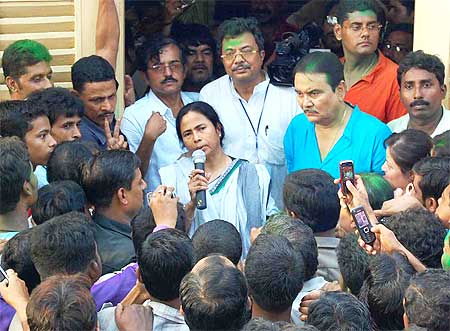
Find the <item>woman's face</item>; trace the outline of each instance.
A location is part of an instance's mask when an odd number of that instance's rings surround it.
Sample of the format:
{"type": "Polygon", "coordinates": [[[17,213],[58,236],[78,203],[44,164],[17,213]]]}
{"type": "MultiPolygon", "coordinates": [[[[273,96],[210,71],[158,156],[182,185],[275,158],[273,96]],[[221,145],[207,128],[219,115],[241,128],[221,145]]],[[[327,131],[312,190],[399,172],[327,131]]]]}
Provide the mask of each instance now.
{"type": "Polygon", "coordinates": [[[394,189],[400,188],[405,191],[407,185],[412,181],[412,177],[409,172],[405,173],[402,172],[401,168],[397,165],[392,157],[391,151],[390,147],[387,147],[386,154],[386,160],[382,167],[382,169],[385,173],[384,177],[390,184],[394,189]]]}
{"type": "Polygon", "coordinates": [[[180,125],[180,130],[183,142],[187,149],[191,152],[198,149],[202,149],[206,155],[217,150],[219,148],[221,148],[220,141],[220,127],[215,127],[211,121],[206,116],[194,110],[185,114],[182,119],[180,125]]]}

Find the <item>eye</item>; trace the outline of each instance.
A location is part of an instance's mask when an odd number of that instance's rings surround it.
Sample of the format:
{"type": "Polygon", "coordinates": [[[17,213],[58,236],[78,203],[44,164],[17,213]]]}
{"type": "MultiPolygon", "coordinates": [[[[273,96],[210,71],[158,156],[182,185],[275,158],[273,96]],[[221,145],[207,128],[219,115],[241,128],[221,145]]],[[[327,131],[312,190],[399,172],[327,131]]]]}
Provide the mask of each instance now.
{"type": "Polygon", "coordinates": [[[210,50],[205,50],[201,53],[204,53],[202,54],[208,56],[212,55],[212,51],[210,50]]]}
{"type": "Polygon", "coordinates": [[[183,137],[188,137],[192,134],[189,132],[185,132],[184,134],[183,132],[183,137]]]}
{"type": "Polygon", "coordinates": [[[404,87],[405,89],[409,90],[413,88],[413,85],[411,84],[405,84],[404,87]]]}
{"type": "Polygon", "coordinates": [[[426,88],[428,88],[432,87],[432,86],[431,82],[426,82],[422,85],[426,88]]]}

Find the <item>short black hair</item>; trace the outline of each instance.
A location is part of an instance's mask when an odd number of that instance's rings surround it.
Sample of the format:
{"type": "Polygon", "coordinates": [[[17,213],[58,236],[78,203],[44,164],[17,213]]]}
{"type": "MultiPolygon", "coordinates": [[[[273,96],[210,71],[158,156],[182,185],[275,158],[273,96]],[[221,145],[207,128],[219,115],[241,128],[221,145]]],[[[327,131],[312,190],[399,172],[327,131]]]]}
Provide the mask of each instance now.
{"type": "Polygon", "coordinates": [[[16,137],[0,137],[0,214],[5,214],[14,210],[19,202],[23,188],[24,183],[30,180],[32,170],[27,149],[24,143],[16,137]]]}
{"type": "Polygon", "coordinates": [[[201,266],[197,266],[188,274],[183,278],[180,288],[180,295],[181,303],[184,313],[185,322],[192,331],[201,330],[239,330],[247,323],[251,316],[251,312],[248,302],[248,290],[246,280],[244,276],[238,269],[233,266],[231,261],[222,256],[214,255],[206,258],[200,261],[201,266]]]}
{"type": "Polygon", "coordinates": [[[389,24],[386,29],[385,36],[388,37],[390,33],[397,31],[405,32],[406,33],[410,33],[412,36],[414,32],[414,25],[410,23],[399,23],[397,24],[389,24]]]}
{"type": "Polygon", "coordinates": [[[343,66],[338,57],[334,53],[330,52],[313,52],[304,56],[297,64],[294,69],[294,77],[296,73],[313,74],[324,74],[326,77],[328,83],[334,92],[340,82],[344,80],[343,66]]]}
{"type": "Polygon", "coordinates": [[[358,237],[353,233],[347,233],[339,242],[336,251],[337,260],[344,285],[344,286],[348,288],[353,295],[358,295],[363,284],[369,264],[369,260],[373,257],[370,256],[359,246],[357,241],[358,237]]]}
{"type": "Polygon", "coordinates": [[[217,35],[218,45],[218,49],[220,53],[222,51],[222,47],[223,39],[228,38],[234,38],[238,36],[247,32],[252,34],[260,51],[264,50],[264,36],[258,26],[258,22],[256,18],[252,17],[234,17],[229,19],[222,22],[218,28],[217,35]]]}
{"type": "Polygon", "coordinates": [[[335,331],[344,331],[365,330],[369,331],[373,330],[373,323],[368,308],[353,295],[348,293],[340,292],[324,292],[319,299],[311,304],[308,311],[308,315],[306,323],[313,325],[320,330],[335,331]]]}
{"type": "Polygon", "coordinates": [[[68,180],[66,181],[56,181],[44,186],[39,189],[37,202],[31,207],[33,220],[38,225],[54,217],[73,211],[77,211],[83,213],[87,207],[87,200],[84,192],[80,185],[73,181],[68,180]]]}
{"type": "Polygon", "coordinates": [[[148,67],[148,63],[150,60],[158,62],[160,61],[160,56],[162,49],[170,45],[174,45],[179,49],[180,53],[181,61],[183,65],[186,63],[186,58],[181,46],[179,45],[177,41],[171,38],[163,36],[162,34],[154,34],[147,39],[141,46],[139,46],[136,52],[136,59],[137,69],[145,73],[147,72],[148,67]]]}
{"type": "Polygon", "coordinates": [[[426,198],[433,198],[438,201],[449,182],[450,176],[450,157],[426,157],[415,163],[412,169],[414,173],[422,177],[419,183],[419,187],[422,192],[422,195],[424,202],[426,198]]]}
{"type": "Polygon", "coordinates": [[[245,262],[245,273],[248,283],[250,296],[265,311],[276,313],[281,313],[291,308],[293,302],[303,287],[304,273],[304,265],[302,255],[295,251],[294,247],[287,238],[279,235],[264,234],[260,234],[255,240],[251,246],[245,262]]]}
{"type": "Polygon", "coordinates": [[[441,156],[443,157],[450,156],[450,130],[447,130],[441,134],[437,135],[433,138],[434,148],[434,153],[436,157],[441,156]]]}
{"type": "Polygon", "coordinates": [[[177,23],[172,26],[171,32],[171,36],[179,43],[185,53],[187,51],[189,46],[197,47],[201,45],[208,45],[211,49],[215,58],[217,51],[217,44],[214,38],[211,33],[210,29],[206,26],[201,24],[191,23],[177,23]]]}
{"type": "Polygon", "coordinates": [[[443,86],[445,83],[445,67],[443,63],[437,56],[429,54],[424,53],[421,49],[417,51],[408,53],[402,61],[401,61],[397,70],[397,80],[400,87],[401,85],[401,81],[404,74],[411,69],[415,68],[424,70],[434,74],[440,85],[443,86]]]}
{"type": "Polygon", "coordinates": [[[405,174],[412,169],[413,165],[418,161],[423,158],[431,155],[431,151],[433,147],[433,143],[431,137],[426,133],[420,130],[412,129],[408,129],[398,133],[394,133],[384,141],[385,146],[390,148],[390,153],[395,163],[400,167],[401,171],[405,174]]]}
{"type": "Polygon", "coordinates": [[[34,264],[39,273],[42,280],[56,274],[74,274],[86,271],[91,261],[95,260],[96,256],[96,245],[92,225],[84,214],[77,212],[72,212],[58,216],[34,228],[31,237],[31,256],[34,264]]]}
{"type": "Polygon", "coordinates": [[[116,86],[118,87],[118,83],[115,77],[114,69],[108,61],[102,57],[97,55],[93,55],[81,58],[72,65],[71,72],[71,79],[74,90],[78,92],[78,93],[82,93],[84,89],[86,83],[104,82],[113,80],[116,82],[116,86]]]}
{"type": "Polygon", "coordinates": [[[316,241],[312,229],[299,219],[293,218],[285,214],[275,214],[269,218],[269,219],[262,229],[261,234],[274,234],[283,236],[288,239],[295,249],[295,252],[302,254],[304,265],[304,280],[306,281],[312,279],[317,272],[318,264],[318,250],[316,241]]]}
{"type": "Polygon", "coordinates": [[[27,101],[32,102],[33,107],[39,107],[43,109],[47,112],[51,126],[60,116],[69,117],[77,116],[81,118],[84,113],[84,106],[82,101],[68,90],[60,87],[50,87],[52,88],[45,89],[41,91],[37,91],[33,93],[28,97],[27,101]]]}
{"type": "Polygon", "coordinates": [[[188,236],[179,230],[175,229],[166,229],[149,234],[138,251],[137,259],[142,279],[146,289],[151,296],[162,301],[168,301],[173,300],[179,297],[179,290],[181,281],[186,274],[191,271],[194,264],[194,251],[192,243],[188,236]]]}
{"type": "Polygon", "coordinates": [[[197,261],[198,261],[209,255],[214,253],[223,255],[236,265],[239,263],[242,252],[242,242],[241,237],[234,225],[226,221],[218,219],[214,219],[199,226],[192,237],[192,243],[194,248],[197,261]]]}
{"type": "Polygon", "coordinates": [[[96,207],[109,207],[112,201],[113,197],[120,188],[131,189],[132,182],[135,177],[135,171],[140,167],[140,160],[134,153],[124,150],[106,150],[92,157],[83,168],[82,186],[85,191],[88,201],[96,207]]]}
{"type": "Polygon", "coordinates": [[[398,254],[394,256],[386,254],[380,254],[371,259],[362,288],[359,295],[359,299],[368,306],[371,315],[374,322],[380,330],[400,330],[404,328],[403,319],[404,310],[403,307],[403,299],[405,291],[409,284],[409,280],[414,273],[414,270],[404,255],[398,254]]]}
{"type": "Polygon", "coordinates": [[[293,212],[299,218],[312,228],[314,233],[327,231],[335,228],[339,219],[340,209],[339,199],[337,195],[338,187],[334,184],[333,179],[327,172],[317,169],[307,169],[298,171],[291,173],[286,177],[283,190],[283,201],[286,209],[293,212]]]}
{"type": "Polygon", "coordinates": [[[29,293],[40,283],[40,277],[31,259],[31,246],[30,241],[33,228],[32,228],[21,231],[12,238],[7,241],[3,249],[1,259],[1,264],[4,270],[13,269],[25,283],[28,289],[29,293]]]}
{"type": "Polygon", "coordinates": [[[450,319],[447,317],[450,310],[450,272],[439,269],[430,269],[418,274],[411,278],[410,284],[405,293],[405,300],[404,305],[406,314],[409,322],[433,331],[446,330],[450,330],[450,319]]]}
{"type": "Polygon", "coordinates": [[[97,153],[84,141],[66,141],[59,144],[57,144],[51,154],[47,163],[47,179],[49,183],[56,181],[69,180],[73,181],[80,185],[82,184],[82,173],[84,165],[97,153]]]}
{"type": "Polygon", "coordinates": [[[446,234],[446,229],[436,216],[429,211],[422,209],[410,209],[396,214],[388,218],[385,224],[389,229],[393,231],[399,241],[428,268],[441,268],[441,257],[444,245],[444,241],[446,234]]]}
{"type": "Polygon", "coordinates": [[[342,25],[344,21],[348,19],[350,14],[357,11],[361,12],[366,11],[371,11],[375,13],[378,21],[379,22],[384,25],[385,23],[385,13],[382,4],[377,0],[340,0],[340,1],[336,9],[336,14],[339,24],[342,25]]]}

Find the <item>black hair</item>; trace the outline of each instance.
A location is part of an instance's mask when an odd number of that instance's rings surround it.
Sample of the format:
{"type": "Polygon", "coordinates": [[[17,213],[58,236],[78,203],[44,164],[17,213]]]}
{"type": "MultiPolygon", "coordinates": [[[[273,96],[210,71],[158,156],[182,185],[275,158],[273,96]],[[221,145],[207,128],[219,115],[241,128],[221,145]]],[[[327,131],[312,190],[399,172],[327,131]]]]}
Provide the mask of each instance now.
{"type": "Polygon", "coordinates": [[[0,102],[0,136],[4,137],[11,136],[16,136],[23,140],[29,128],[29,124],[25,119],[23,113],[28,111],[29,103],[23,100],[9,100],[0,102]]]}
{"type": "Polygon", "coordinates": [[[86,271],[91,261],[95,260],[96,256],[96,245],[92,225],[84,214],[77,212],[71,212],[56,217],[34,228],[31,235],[31,256],[34,264],[39,273],[42,280],[56,274],[64,273],[69,274],[74,274],[86,271]]]}
{"type": "Polygon", "coordinates": [[[305,325],[299,326],[289,323],[282,321],[272,322],[272,321],[257,317],[250,320],[244,327],[241,331],[318,331],[318,329],[313,326],[305,325]]]}
{"type": "Polygon", "coordinates": [[[221,254],[227,258],[236,265],[239,263],[242,252],[242,241],[239,233],[233,224],[219,219],[215,219],[199,226],[192,237],[192,241],[197,261],[202,259],[213,253],[221,254]]]}
{"type": "Polygon", "coordinates": [[[14,210],[20,200],[21,194],[23,190],[23,186],[25,182],[30,180],[32,170],[27,149],[24,143],[16,137],[1,137],[0,140],[0,214],[5,214],[14,210]]]}
{"type": "Polygon", "coordinates": [[[380,254],[371,259],[361,291],[359,295],[359,299],[368,306],[370,312],[373,320],[379,330],[400,330],[404,329],[403,318],[404,309],[403,308],[403,299],[405,291],[409,284],[409,281],[414,272],[406,257],[400,254],[396,254],[396,257],[386,254],[380,254]]]}
{"type": "Polygon", "coordinates": [[[56,181],[67,180],[73,181],[80,185],[82,184],[82,172],[84,165],[97,153],[84,141],[67,141],[56,145],[49,158],[47,165],[47,179],[49,183],[56,181]]]}
{"type": "Polygon", "coordinates": [[[166,229],[149,234],[138,251],[137,259],[142,279],[146,289],[151,296],[162,301],[168,301],[173,300],[179,297],[179,290],[181,281],[186,274],[191,271],[194,264],[194,251],[192,243],[188,236],[184,233],[176,229],[166,229]]]}
{"type": "Polygon", "coordinates": [[[357,11],[361,12],[366,11],[371,11],[375,13],[378,21],[383,25],[385,24],[385,13],[382,4],[377,0],[341,0],[338,5],[336,10],[336,14],[339,24],[342,25],[344,21],[348,19],[350,14],[357,11]]]}
{"type": "Polygon", "coordinates": [[[140,46],[136,49],[136,57],[137,69],[143,72],[147,72],[148,66],[148,62],[151,61],[159,62],[162,49],[170,45],[174,45],[179,49],[180,53],[181,61],[183,65],[186,63],[186,58],[181,46],[177,42],[177,41],[171,38],[163,36],[162,34],[154,34],[148,39],[140,46]]]}
{"type": "Polygon", "coordinates": [[[39,225],[52,218],[72,211],[77,211],[83,213],[87,207],[87,200],[84,192],[80,185],[72,181],[69,180],[65,181],[56,181],[44,186],[39,189],[37,202],[32,207],[32,216],[35,223],[39,225]]]}
{"type": "Polygon", "coordinates": [[[430,331],[450,330],[450,321],[448,314],[450,310],[450,272],[439,269],[429,269],[411,278],[410,285],[406,290],[404,305],[406,314],[409,322],[425,328],[430,331]]]}
{"type": "Polygon", "coordinates": [[[441,196],[446,187],[449,183],[450,175],[450,157],[427,157],[414,164],[413,169],[414,173],[422,177],[419,183],[419,187],[422,192],[423,202],[427,198],[433,198],[437,201],[441,196]]]}
{"type": "Polygon", "coordinates": [[[317,272],[318,264],[318,250],[316,241],[312,229],[302,221],[284,214],[275,214],[269,218],[269,219],[262,229],[261,234],[274,234],[283,236],[287,238],[295,249],[295,252],[302,254],[304,265],[304,280],[306,281],[312,279],[317,272]]]}
{"type": "Polygon", "coordinates": [[[317,301],[313,302],[309,307],[307,320],[306,323],[313,325],[320,330],[335,331],[347,331],[362,330],[369,331],[373,330],[373,325],[368,308],[353,295],[348,293],[340,292],[324,292],[317,301]]]}
{"type": "Polygon", "coordinates": [[[126,150],[108,150],[100,152],[98,155],[92,157],[83,168],[82,186],[90,203],[97,207],[109,207],[116,193],[120,188],[131,189],[132,182],[135,177],[135,171],[140,167],[140,159],[133,153],[126,150]]]}
{"type": "Polygon", "coordinates": [[[260,51],[264,50],[264,38],[263,34],[259,28],[257,19],[253,17],[234,17],[229,19],[222,22],[218,28],[217,35],[217,39],[219,44],[218,47],[219,52],[223,51],[222,50],[223,39],[228,38],[234,38],[238,36],[247,32],[252,34],[260,51]]]}
{"type": "Polygon", "coordinates": [[[118,87],[118,83],[115,77],[114,69],[108,61],[102,57],[97,55],[92,55],[90,56],[81,58],[72,65],[71,72],[71,79],[74,90],[78,92],[78,93],[82,93],[84,89],[86,83],[92,83],[109,81],[114,80],[116,83],[116,87],[118,87]]]}
{"type": "Polygon", "coordinates": [[[217,255],[212,255],[200,261],[201,265],[197,266],[188,274],[183,278],[180,288],[180,297],[186,323],[191,331],[201,330],[239,330],[247,323],[251,316],[251,312],[248,302],[248,292],[246,280],[244,276],[238,269],[233,266],[231,262],[224,257],[217,255]]]}
{"type": "Polygon", "coordinates": [[[394,133],[384,141],[385,146],[390,148],[390,153],[395,163],[400,167],[401,171],[405,174],[410,171],[415,163],[424,157],[429,156],[433,147],[433,143],[429,135],[420,130],[408,129],[398,133],[394,133]]]}
{"type": "Polygon", "coordinates": [[[212,106],[205,102],[201,101],[196,101],[198,102],[193,102],[186,105],[180,110],[176,118],[176,127],[177,135],[180,141],[183,142],[183,139],[181,131],[181,122],[184,116],[188,113],[192,111],[196,112],[204,116],[212,123],[215,128],[220,128],[220,140],[221,146],[225,136],[224,127],[220,120],[218,115],[212,106]]]}
{"type": "Polygon", "coordinates": [[[336,251],[337,260],[344,285],[344,286],[348,288],[353,295],[358,295],[363,284],[369,264],[369,260],[373,257],[370,256],[359,246],[357,241],[358,237],[353,233],[347,233],[339,242],[336,251]]]}
{"type": "Polygon", "coordinates": [[[405,57],[401,62],[397,70],[397,80],[400,87],[401,85],[401,81],[404,74],[408,71],[413,68],[420,69],[427,71],[435,75],[436,78],[442,87],[445,83],[445,67],[443,63],[437,56],[429,54],[424,53],[421,49],[417,51],[408,53],[405,57]]]}
{"type": "Polygon", "coordinates": [[[245,275],[248,283],[250,296],[263,310],[273,313],[281,313],[291,308],[293,302],[303,287],[304,271],[304,265],[302,256],[294,248],[287,238],[278,235],[260,234],[255,240],[251,246],[245,262],[245,275]]]}
{"type": "Polygon", "coordinates": [[[340,211],[339,199],[337,195],[338,187],[334,184],[333,179],[327,172],[317,169],[306,169],[290,173],[286,178],[283,189],[283,201],[286,209],[294,213],[299,218],[304,221],[306,225],[310,226],[314,233],[324,232],[335,228],[339,219],[340,211]]]}
{"type": "MultiPolygon", "coordinates": [[[[139,255],[139,251],[141,247],[143,242],[146,240],[147,236],[153,232],[157,225],[156,225],[153,214],[151,209],[147,207],[143,207],[136,216],[132,219],[131,224],[131,234],[133,242],[134,249],[137,255],[139,255]]],[[[182,204],[178,202],[177,207],[177,220],[175,228],[181,231],[185,231],[186,213],[182,204]]]]}
{"type": "Polygon", "coordinates": [[[394,198],[394,192],[390,184],[383,176],[378,173],[359,173],[366,189],[368,195],[370,206],[375,210],[381,209],[384,202],[390,200],[394,198]]]}
{"type": "Polygon", "coordinates": [[[24,281],[30,294],[40,282],[40,277],[31,259],[31,249],[30,240],[33,229],[32,228],[21,231],[12,238],[7,241],[3,249],[1,259],[1,264],[4,270],[13,269],[18,275],[18,277],[24,281]]]}
{"type": "Polygon", "coordinates": [[[343,66],[338,57],[334,53],[330,52],[314,52],[306,55],[298,62],[294,69],[294,77],[296,73],[313,74],[324,74],[326,77],[328,83],[334,92],[339,83],[344,80],[343,66]]]}
{"type": "Polygon", "coordinates": [[[206,26],[201,24],[191,23],[177,23],[172,26],[171,31],[171,35],[179,44],[182,48],[184,52],[187,52],[189,46],[197,47],[201,45],[208,45],[211,49],[213,53],[213,57],[215,58],[217,51],[217,44],[214,38],[211,33],[210,29],[206,26]]]}
{"type": "Polygon", "coordinates": [[[385,224],[389,229],[393,231],[399,241],[415,256],[427,267],[432,268],[440,268],[442,251],[444,246],[444,239],[446,235],[446,229],[435,215],[427,210],[421,209],[410,209],[396,214],[388,218],[385,224]]]}
{"type": "Polygon", "coordinates": [[[390,24],[388,25],[386,30],[385,35],[386,36],[388,37],[390,33],[397,31],[405,32],[406,33],[410,33],[412,36],[414,32],[414,25],[409,23],[399,23],[397,24],[390,24]]]}
{"type": "Polygon", "coordinates": [[[434,148],[434,153],[436,157],[446,157],[450,156],[450,130],[447,130],[441,134],[437,135],[433,138],[434,148]]]}
{"type": "Polygon", "coordinates": [[[48,114],[50,123],[52,126],[59,117],[62,116],[70,118],[75,116],[82,117],[84,113],[84,106],[82,101],[68,90],[60,87],[53,87],[35,92],[30,95],[27,100],[33,104],[33,107],[39,107],[45,110],[48,114]]]}

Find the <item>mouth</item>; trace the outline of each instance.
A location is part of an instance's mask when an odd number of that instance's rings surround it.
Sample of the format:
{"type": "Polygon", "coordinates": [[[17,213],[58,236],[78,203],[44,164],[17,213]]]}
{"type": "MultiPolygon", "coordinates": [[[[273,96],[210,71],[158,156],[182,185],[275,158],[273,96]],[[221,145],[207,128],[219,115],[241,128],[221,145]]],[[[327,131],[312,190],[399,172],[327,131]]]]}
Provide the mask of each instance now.
{"type": "Polygon", "coordinates": [[[168,79],[163,81],[162,80],[161,84],[173,84],[177,83],[177,80],[173,79],[168,79]]]}
{"type": "Polygon", "coordinates": [[[421,102],[414,102],[410,104],[410,107],[414,109],[419,110],[426,108],[429,106],[429,103],[424,101],[419,101],[421,102]]]}
{"type": "Polygon", "coordinates": [[[240,65],[232,69],[233,72],[238,72],[236,73],[243,72],[244,72],[250,69],[250,66],[248,65],[240,65]]]}
{"type": "Polygon", "coordinates": [[[103,119],[107,118],[108,119],[112,119],[114,115],[114,113],[105,113],[99,116],[103,119]]]}
{"type": "Polygon", "coordinates": [[[206,71],[207,69],[208,68],[204,65],[194,65],[192,69],[192,70],[199,71],[206,71]]]}
{"type": "Polygon", "coordinates": [[[372,45],[372,43],[368,41],[364,41],[357,44],[359,46],[367,47],[372,45]]]}

